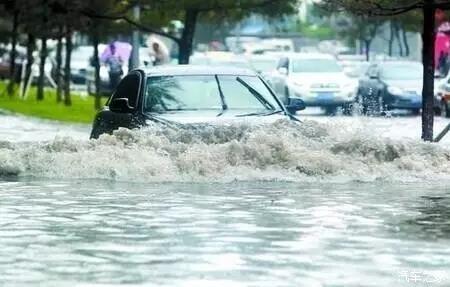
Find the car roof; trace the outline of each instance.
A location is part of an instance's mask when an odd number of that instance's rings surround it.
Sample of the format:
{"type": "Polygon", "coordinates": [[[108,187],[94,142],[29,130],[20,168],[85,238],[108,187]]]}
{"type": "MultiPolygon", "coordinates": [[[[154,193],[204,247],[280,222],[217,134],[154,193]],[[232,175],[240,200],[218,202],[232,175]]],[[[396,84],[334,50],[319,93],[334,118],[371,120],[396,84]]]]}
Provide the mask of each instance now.
{"type": "Polygon", "coordinates": [[[258,76],[255,72],[250,69],[226,66],[214,66],[192,65],[167,65],[165,66],[157,66],[145,69],[145,73],[149,76],[158,76],[191,75],[230,75],[253,76],[258,76]]]}
{"type": "Polygon", "coordinates": [[[336,57],[330,54],[322,53],[287,53],[286,56],[292,59],[329,59],[336,60],[336,57]]]}
{"type": "Polygon", "coordinates": [[[413,67],[414,66],[418,67],[422,67],[422,63],[417,61],[409,61],[401,60],[397,60],[395,61],[385,61],[375,62],[374,65],[376,65],[383,68],[383,67],[402,66],[409,66],[413,67]]]}

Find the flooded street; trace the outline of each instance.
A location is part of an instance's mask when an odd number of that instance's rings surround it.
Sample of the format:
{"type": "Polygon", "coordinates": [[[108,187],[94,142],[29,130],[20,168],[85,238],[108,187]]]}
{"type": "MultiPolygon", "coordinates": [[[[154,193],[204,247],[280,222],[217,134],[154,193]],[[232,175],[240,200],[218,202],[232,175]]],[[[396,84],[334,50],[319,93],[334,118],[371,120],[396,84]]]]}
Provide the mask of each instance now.
{"type": "Polygon", "coordinates": [[[297,184],[275,183],[191,184],[139,184],[98,181],[22,181],[0,183],[0,281],[7,285],[86,286],[93,283],[109,285],[120,284],[157,286],[411,286],[408,276],[421,276],[414,286],[448,286],[450,282],[450,199],[448,187],[416,184],[297,184]],[[435,280],[433,284],[427,284],[424,280],[435,280]]]}
{"type": "MultiPolygon", "coordinates": [[[[96,141],[88,141],[89,126],[71,126],[11,116],[2,116],[0,159],[0,281],[6,286],[109,286],[119,284],[133,286],[450,286],[450,212],[449,139],[436,146],[417,141],[419,118],[405,116],[393,119],[336,117],[330,118],[309,114],[300,128],[283,123],[255,128],[246,126],[169,131],[154,127],[142,132],[123,131],[96,141]]],[[[437,119],[437,129],[445,126],[445,120],[437,119]]]]}

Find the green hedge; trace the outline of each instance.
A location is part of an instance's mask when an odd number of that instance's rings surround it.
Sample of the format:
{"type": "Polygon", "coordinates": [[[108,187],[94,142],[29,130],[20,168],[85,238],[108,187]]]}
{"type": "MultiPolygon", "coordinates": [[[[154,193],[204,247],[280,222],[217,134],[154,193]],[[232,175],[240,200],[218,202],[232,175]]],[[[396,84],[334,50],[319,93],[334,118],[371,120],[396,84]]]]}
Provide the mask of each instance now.
{"type": "Polygon", "coordinates": [[[26,99],[22,99],[17,95],[11,97],[6,94],[6,82],[0,82],[0,109],[6,110],[11,112],[40,118],[60,121],[64,122],[87,123],[91,123],[96,113],[94,106],[94,97],[90,96],[85,96],[83,97],[76,93],[72,93],[72,106],[66,106],[62,103],[56,103],[56,91],[53,89],[45,89],[45,93],[44,100],[40,101],[36,101],[36,87],[32,87],[26,99]]]}

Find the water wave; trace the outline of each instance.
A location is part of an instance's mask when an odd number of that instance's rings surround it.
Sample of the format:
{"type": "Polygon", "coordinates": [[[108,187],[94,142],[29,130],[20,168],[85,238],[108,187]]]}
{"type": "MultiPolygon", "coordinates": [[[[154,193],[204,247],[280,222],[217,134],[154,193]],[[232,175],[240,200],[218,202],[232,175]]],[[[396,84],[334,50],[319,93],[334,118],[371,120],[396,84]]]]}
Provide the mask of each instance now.
{"type": "Polygon", "coordinates": [[[57,138],[52,141],[20,143],[0,142],[0,176],[24,176],[66,179],[110,179],[124,181],[155,182],[240,181],[251,180],[308,181],[372,181],[376,180],[399,181],[450,179],[450,149],[439,145],[410,140],[394,140],[380,137],[362,128],[339,124],[322,124],[312,121],[297,123],[285,121],[279,121],[272,124],[257,125],[243,124],[233,124],[225,126],[190,126],[171,128],[155,125],[139,130],[120,129],[112,135],[104,135],[99,140],[84,141],[76,140],[69,137],[57,138]]]}

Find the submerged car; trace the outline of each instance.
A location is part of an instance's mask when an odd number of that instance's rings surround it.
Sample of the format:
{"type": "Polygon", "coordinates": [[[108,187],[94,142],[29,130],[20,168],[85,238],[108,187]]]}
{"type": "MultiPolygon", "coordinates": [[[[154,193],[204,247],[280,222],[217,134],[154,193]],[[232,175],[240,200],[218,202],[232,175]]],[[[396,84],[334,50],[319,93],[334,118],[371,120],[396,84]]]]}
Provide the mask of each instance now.
{"type": "Polygon", "coordinates": [[[300,100],[292,101],[289,106],[284,106],[264,80],[254,72],[248,69],[224,67],[188,66],[163,66],[153,68],[146,72],[142,70],[134,70],[124,77],[107,102],[103,110],[98,113],[94,121],[91,138],[98,138],[101,134],[110,133],[121,127],[133,129],[145,126],[152,122],[170,125],[187,124],[220,124],[238,121],[272,122],[281,119],[297,120],[293,115],[297,111],[304,109],[306,105],[300,100]]]}

